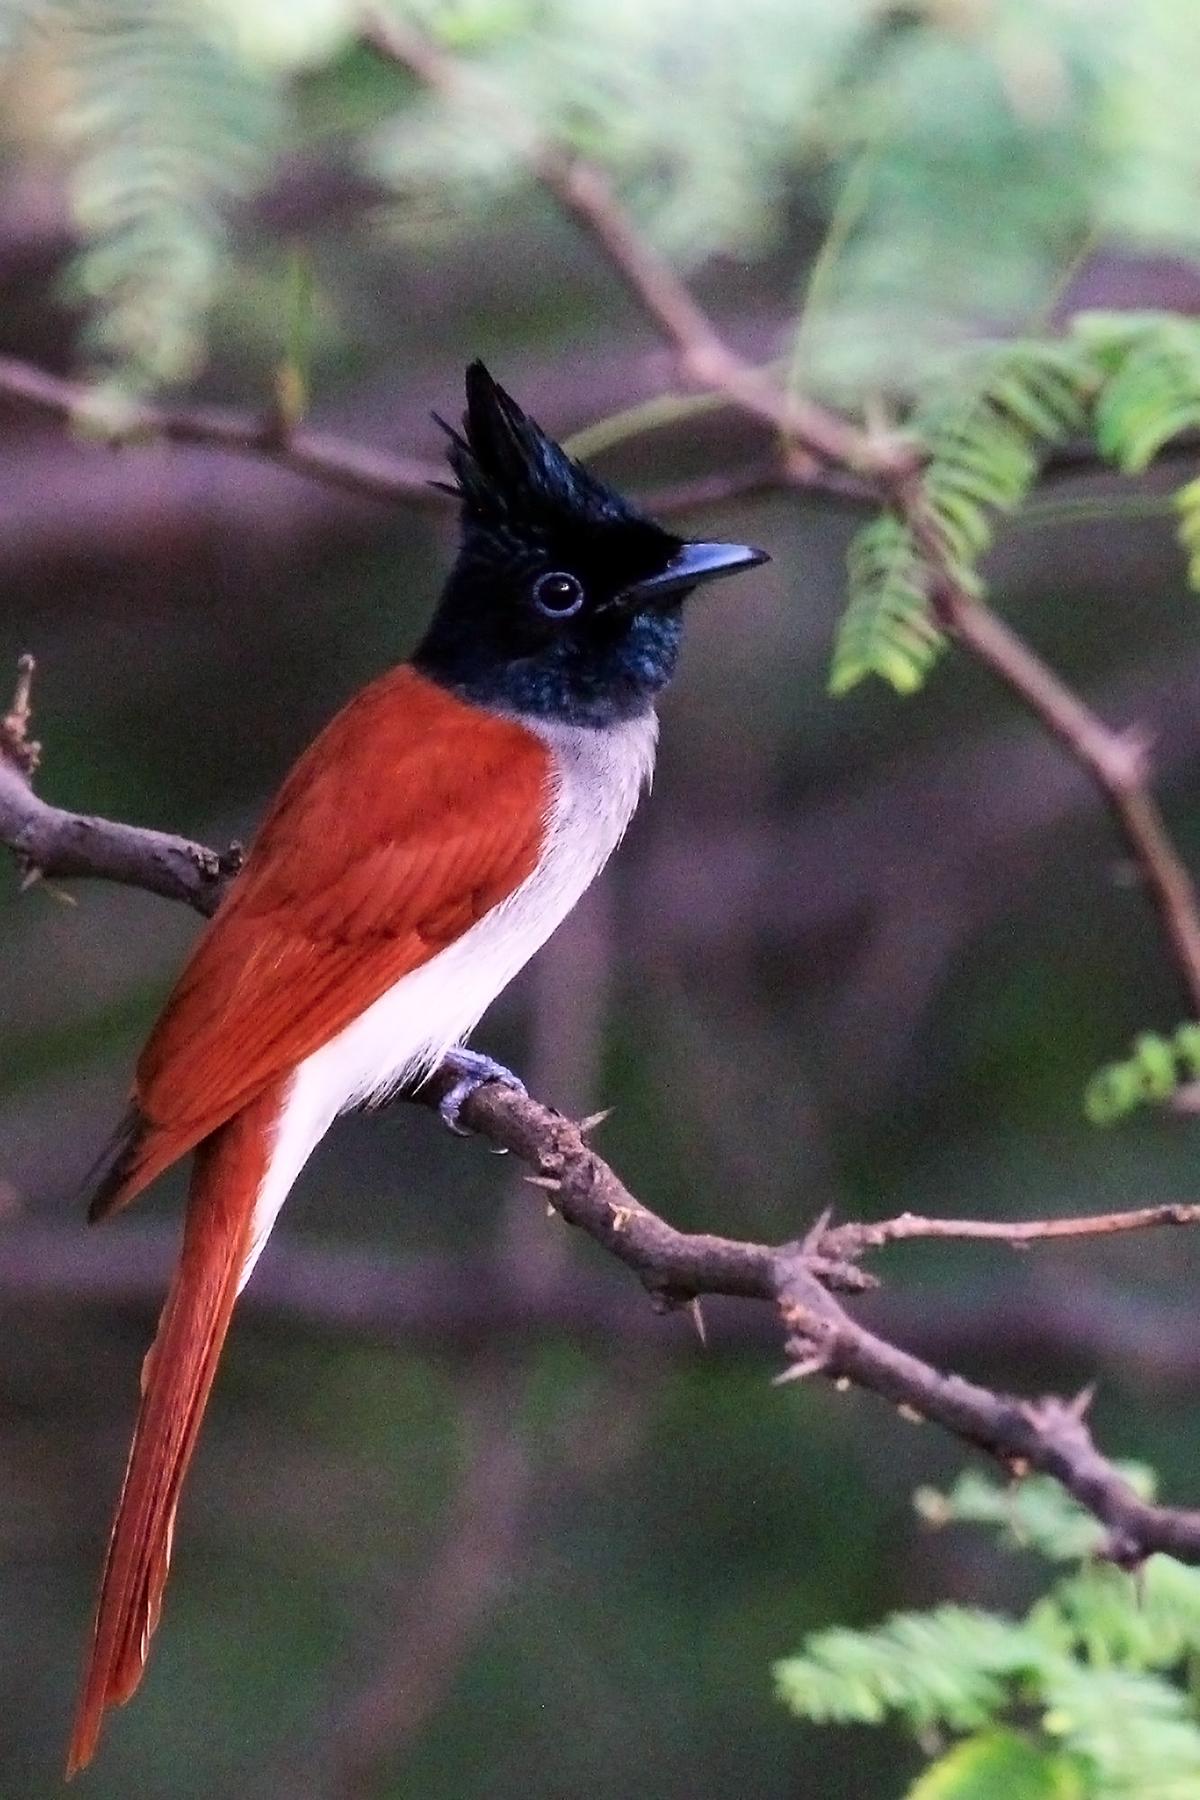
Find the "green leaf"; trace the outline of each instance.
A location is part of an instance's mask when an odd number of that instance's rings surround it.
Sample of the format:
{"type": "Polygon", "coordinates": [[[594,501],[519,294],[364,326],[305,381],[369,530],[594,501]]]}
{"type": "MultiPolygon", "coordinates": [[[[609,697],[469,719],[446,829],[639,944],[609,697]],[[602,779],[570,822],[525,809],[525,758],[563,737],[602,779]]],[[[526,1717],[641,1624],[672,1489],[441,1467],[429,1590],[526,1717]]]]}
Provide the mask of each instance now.
{"type": "Polygon", "coordinates": [[[153,5],[130,0],[91,0],[87,7],[63,9],[67,28],[50,41],[62,63],[66,95],[60,124],[72,158],[68,192],[83,246],[71,269],[70,288],[89,305],[85,342],[94,364],[130,390],[189,377],[203,359],[205,318],[224,277],[228,250],[227,209],[263,181],[282,142],[282,96],[276,74],[250,62],[211,10],[196,3],[153,5]]]}
{"type": "Polygon", "coordinates": [[[1167,1670],[1200,1653],[1200,1571],[1160,1554],[1150,1559],[1136,1577],[1107,1563],[1092,1563],[1057,1583],[1037,1610],[1051,1611],[1069,1643],[1093,1664],[1137,1670],[1167,1670]]]}
{"type": "Polygon", "coordinates": [[[1193,1021],[1178,1027],[1169,1039],[1148,1031],[1135,1038],[1129,1058],[1102,1067],[1090,1080],[1084,1093],[1084,1111],[1089,1120],[1100,1127],[1114,1124],[1141,1106],[1164,1103],[1185,1083],[1200,1079],[1200,1027],[1193,1021]]]}
{"type": "MultiPolygon", "coordinates": [[[[930,1525],[943,1526],[952,1523],[980,1523],[1000,1526],[1013,1547],[1033,1550],[1050,1560],[1073,1562],[1093,1554],[1104,1538],[1104,1528],[1055,1482],[1046,1477],[1030,1477],[1016,1484],[1003,1484],[975,1470],[963,1473],[947,1494],[925,1487],[916,1494],[916,1510],[930,1525]]],[[[1121,1474],[1143,1498],[1153,1498],[1154,1477],[1144,1466],[1126,1462],[1118,1465],[1121,1474]]]]}
{"type": "Polygon", "coordinates": [[[1008,1730],[981,1734],[959,1744],[927,1769],[910,1789],[905,1800],[1090,1800],[1078,1763],[1066,1754],[1044,1750],[1019,1734],[1008,1730]]]}
{"type": "Polygon", "coordinates": [[[1130,316],[1084,315],[1075,324],[1079,340],[1090,344],[1105,373],[1095,406],[1096,440],[1102,452],[1127,473],[1141,473],[1172,438],[1187,430],[1200,428],[1200,323],[1177,315],[1148,313],[1130,316]]]}
{"type": "Polygon", "coordinates": [[[1048,1666],[1042,1690],[1046,1709],[1042,1723],[1048,1733],[1061,1740],[1064,1748],[1082,1759],[1090,1771],[1097,1800],[1195,1800],[1200,1793],[1200,1731],[1189,1696],[1160,1676],[1136,1671],[1097,1668],[1065,1658],[1056,1666],[1048,1666]]]}
{"type": "Polygon", "coordinates": [[[928,615],[923,568],[908,528],[888,514],[864,527],[852,541],[848,553],[849,600],[835,646],[829,684],[832,695],[843,695],[868,675],[876,675],[904,695],[918,690],[943,646],[944,639],[928,615]]]}
{"type": "Polygon", "coordinates": [[[922,1613],[899,1613],[870,1631],[828,1630],[809,1636],[803,1654],[780,1663],[775,1670],[779,1694],[797,1714],[816,1721],[878,1723],[893,1713],[918,1730],[938,1724],[957,1731],[974,1730],[993,1721],[1010,1701],[1012,1689],[1037,1676],[1046,1658],[1058,1654],[1038,1629],[978,1609],[947,1605],[922,1613]]]}

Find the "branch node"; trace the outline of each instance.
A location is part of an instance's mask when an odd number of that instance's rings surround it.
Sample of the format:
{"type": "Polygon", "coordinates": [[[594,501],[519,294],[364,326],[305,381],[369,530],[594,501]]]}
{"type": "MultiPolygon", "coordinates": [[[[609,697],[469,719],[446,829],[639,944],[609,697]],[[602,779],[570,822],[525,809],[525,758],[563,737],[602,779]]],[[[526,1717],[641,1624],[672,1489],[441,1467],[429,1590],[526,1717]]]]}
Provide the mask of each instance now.
{"type": "Polygon", "coordinates": [[[1129,1573],[1136,1578],[1140,1576],[1148,1559],[1147,1548],[1128,1532],[1115,1527],[1109,1533],[1096,1554],[1098,1560],[1109,1562],[1129,1573]]]}
{"type": "Polygon", "coordinates": [[[1101,751],[1104,777],[1112,792],[1126,797],[1136,794],[1146,786],[1150,778],[1152,743],[1149,733],[1140,727],[1135,726],[1109,733],[1101,751]]]}
{"type": "Polygon", "coordinates": [[[643,1278],[649,1295],[652,1310],[659,1315],[665,1315],[684,1309],[691,1309],[696,1303],[696,1296],[690,1292],[671,1288],[668,1284],[656,1282],[652,1274],[643,1278]]]}
{"type": "Polygon", "coordinates": [[[840,1257],[813,1256],[805,1259],[805,1265],[809,1273],[826,1288],[835,1292],[858,1294],[878,1289],[881,1283],[876,1276],[862,1269],[855,1263],[840,1257]]]}
{"type": "Polygon", "coordinates": [[[217,855],[215,873],[218,878],[230,879],[238,874],[244,865],[246,854],[245,846],[240,840],[232,839],[224,851],[217,855]]]}

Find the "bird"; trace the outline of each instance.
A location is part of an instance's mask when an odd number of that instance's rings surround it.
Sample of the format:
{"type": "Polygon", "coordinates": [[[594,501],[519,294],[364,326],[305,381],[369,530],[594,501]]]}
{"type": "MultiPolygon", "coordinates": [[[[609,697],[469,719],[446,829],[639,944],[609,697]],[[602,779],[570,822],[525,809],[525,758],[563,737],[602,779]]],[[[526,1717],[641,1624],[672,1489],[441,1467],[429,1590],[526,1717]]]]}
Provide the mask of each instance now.
{"type": "Polygon", "coordinates": [[[568,455],[475,360],[467,369],[461,430],[440,420],[459,516],[458,552],[416,652],[355,695],[298,758],[269,807],[227,894],[193,949],[138,1060],[129,1108],[88,1181],[90,1221],[117,1213],[181,1157],[193,1155],[179,1260],[142,1370],[140,1407],[111,1532],[67,1758],[68,1777],[92,1760],[108,1708],[127,1702],[139,1684],[161,1609],[180,1494],[235,1303],[306,1160],[339,1115],[413,1089],[437,1067],[452,1077],[439,1109],[454,1130],[468,1096],[489,1080],[522,1088],[518,1077],[465,1042],[487,1008],[568,914],[617,848],[654,769],[658,698],[677,666],[684,602],[696,587],[769,560],[751,545],[678,538],[568,455]]]}

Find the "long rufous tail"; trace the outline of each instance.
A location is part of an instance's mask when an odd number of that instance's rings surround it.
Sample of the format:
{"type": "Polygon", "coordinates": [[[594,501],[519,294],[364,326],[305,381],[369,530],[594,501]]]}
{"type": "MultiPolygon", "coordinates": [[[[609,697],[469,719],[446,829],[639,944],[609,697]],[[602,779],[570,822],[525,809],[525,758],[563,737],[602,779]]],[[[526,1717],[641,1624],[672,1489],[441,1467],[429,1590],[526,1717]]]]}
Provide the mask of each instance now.
{"type": "Polygon", "coordinates": [[[112,1530],[67,1763],[68,1778],[92,1759],[107,1708],[127,1701],[138,1686],[158,1619],[170,1557],[174,1519],[183,1480],[192,1455],[251,1243],[254,1202],[268,1162],[281,1096],[276,1084],[198,1146],[192,1173],[180,1261],[143,1369],[141,1405],[112,1530]]]}

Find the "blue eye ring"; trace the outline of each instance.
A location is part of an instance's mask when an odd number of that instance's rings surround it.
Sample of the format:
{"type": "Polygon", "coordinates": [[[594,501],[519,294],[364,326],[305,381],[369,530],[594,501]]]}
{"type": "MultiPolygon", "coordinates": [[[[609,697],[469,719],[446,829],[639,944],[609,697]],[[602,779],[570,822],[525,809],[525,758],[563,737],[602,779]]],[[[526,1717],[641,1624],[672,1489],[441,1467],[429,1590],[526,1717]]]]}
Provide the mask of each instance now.
{"type": "Polygon", "coordinates": [[[555,570],[542,573],[533,584],[530,594],[534,605],[545,617],[554,620],[562,620],[572,617],[582,609],[585,597],[583,585],[576,576],[566,571],[555,570]]]}

